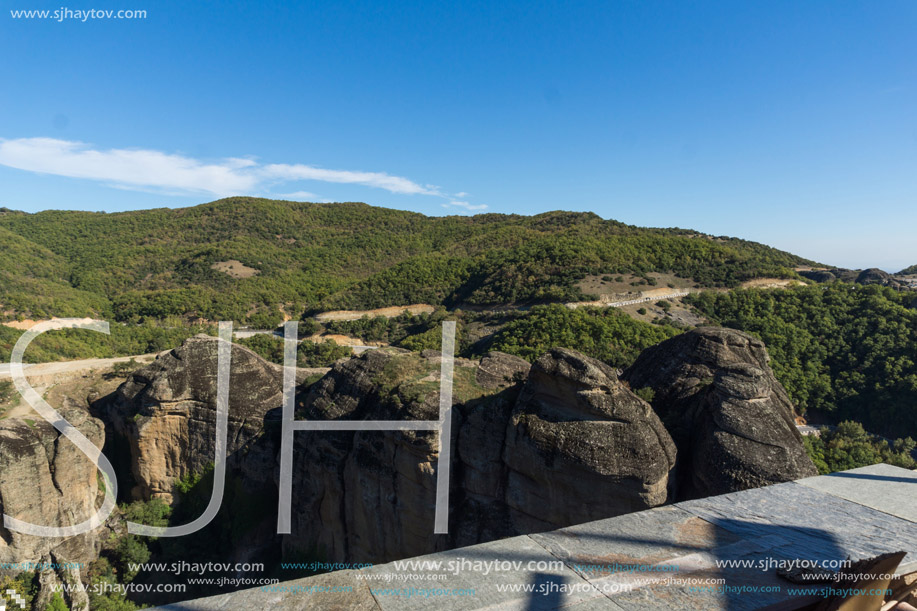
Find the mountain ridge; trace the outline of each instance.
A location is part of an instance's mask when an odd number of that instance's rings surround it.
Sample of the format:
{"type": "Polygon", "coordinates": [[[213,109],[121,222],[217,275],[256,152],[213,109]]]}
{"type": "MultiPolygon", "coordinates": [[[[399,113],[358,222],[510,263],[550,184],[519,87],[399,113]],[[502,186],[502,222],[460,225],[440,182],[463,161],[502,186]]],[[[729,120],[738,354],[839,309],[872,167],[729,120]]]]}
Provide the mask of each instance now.
{"type": "MultiPolygon", "coordinates": [[[[53,268],[40,284],[73,294],[54,301],[21,297],[14,307],[4,307],[6,317],[53,315],[105,315],[124,322],[178,315],[269,324],[283,319],[279,307],[290,317],[325,309],[372,308],[423,302],[454,307],[465,305],[487,306],[576,300],[585,296],[575,283],[589,274],[672,272],[709,287],[735,286],[745,279],[764,276],[797,277],[793,268],[813,262],[768,246],[735,238],[715,237],[684,229],[638,228],[591,213],[557,211],[531,216],[494,214],[434,217],[359,203],[319,204],[248,198],[229,198],[188,208],[108,213],[51,210],[32,214],[10,212],[0,215],[0,244],[31,245],[50,256],[35,256],[53,268]],[[232,277],[224,270],[235,262],[252,272],[245,278],[232,277]]],[[[9,274],[12,264],[7,262],[0,271],[9,274]]],[[[3,292],[17,294],[15,285],[3,292]]]]}
{"type": "MultiPolygon", "coordinates": [[[[583,298],[576,281],[590,274],[667,271],[692,278],[703,286],[733,286],[748,278],[763,276],[795,277],[794,266],[812,262],[765,245],[734,238],[708,236],[686,229],[641,228],[602,218],[593,213],[555,211],[532,216],[494,214],[436,217],[356,203],[318,204],[247,198],[229,198],[187,208],[108,213],[51,210],[32,214],[12,213],[0,214],[0,243],[18,243],[20,252],[27,244],[50,255],[37,257],[53,271],[31,294],[5,309],[7,317],[104,315],[124,322],[178,315],[269,324],[283,319],[278,307],[294,318],[307,311],[379,307],[423,302],[450,306],[549,302],[583,298]],[[233,278],[220,268],[234,261],[253,271],[249,278],[233,278]],[[73,293],[54,300],[41,299],[41,288],[73,293]]],[[[0,277],[12,275],[14,262],[0,263],[0,277]]],[[[6,281],[3,293],[17,295],[17,287],[6,281]]]]}

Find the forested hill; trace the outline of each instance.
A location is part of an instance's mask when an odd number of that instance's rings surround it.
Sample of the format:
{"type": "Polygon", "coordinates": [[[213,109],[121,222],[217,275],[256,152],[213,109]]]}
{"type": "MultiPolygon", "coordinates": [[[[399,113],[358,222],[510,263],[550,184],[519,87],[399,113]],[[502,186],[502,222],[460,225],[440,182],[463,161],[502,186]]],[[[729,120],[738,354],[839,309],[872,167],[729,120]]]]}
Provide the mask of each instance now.
{"type": "Polygon", "coordinates": [[[917,274],[917,264],[916,264],[902,270],[897,274],[899,275],[908,275],[917,274]]]}
{"type": "Polygon", "coordinates": [[[191,208],[109,213],[52,211],[30,214],[0,209],[0,245],[5,255],[0,263],[0,311],[4,318],[95,315],[122,321],[176,315],[266,323],[279,316],[279,305],[295,316],[305,311],[341,308],[370,308],[421,302],[451,306],[546,302],[583,299],[576,281],[590,274],[672,272],[706,286],[734,286],[744,280],[764,276],[794,277],[793,267],[811,262],[767,246],[737,239],[707,236],[690,230],[637,228],[588,213],[551,212],[533,216],[489,214],[470,216],[434,217],[354,203],[317,204],[234,197],[191,208]]]}

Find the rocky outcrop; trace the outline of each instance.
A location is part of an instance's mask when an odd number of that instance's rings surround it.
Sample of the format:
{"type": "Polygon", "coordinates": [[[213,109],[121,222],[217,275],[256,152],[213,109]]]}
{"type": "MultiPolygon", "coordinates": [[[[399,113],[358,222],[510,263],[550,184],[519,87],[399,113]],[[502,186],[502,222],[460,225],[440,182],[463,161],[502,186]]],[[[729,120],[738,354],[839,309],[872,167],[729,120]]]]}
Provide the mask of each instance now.
{"type": "Polygon", "coordinates": [[[672,435],[679,452],[677,485],[679,498],[692,498],[719,494],[817,475],[817,471],[806,453],[795,425],[791,403],[784,388],[774,377],[763,342],[734,329],[703,327],[685,333],[644,351],[623,376],[633,389],[651,388],[653,392],[653,406],[672,435]]]}
{"type": "MultiPolygon", "coordinates": [[[[308,433],[297,436],[294,460],[294,534],[286,540],[287,551],[309,549],[331,558],[357,558],[374,561],[410,556],[511,535],[554,528],[656,506],[667,501],[667,480],[675,458],[674,445],[650,406],[627,390],[608,366],[570,350],[552,350],[532,367],[517,357],[492,352],[479,362],[456,358],[454,375],[453,450],[450,535],[433,535],[439,438],[435,431],[308,433]]],[[[312,420],[436,420],[439,414],[439,354],[432,351],[419,355],[397,350],[378,350],[339,364],[303,399],[302,417],[312,420]]]]}
{"type": "Polygon", "coordinates": [[[676,452],[673,442],[651,407],[622,384],[612,367],[572,350],[555,348],[539,358],[533,367],[521,392],[508,429],[503,459],[508,469],[506,500],[517,532],[527,532],[584,522],[650,508],[666,502],[668,477],[675,463],[676,452]]]}
{"type": "Polygon", "coordinates": [[[830,271],[826,270],[803,270],[798,272],[800,276],[802,276],[810,280],[820,283],[828,283],[837,279],[836,275],[830,271]]]}
{"type": "MultiPolygon", "coordinates": [[[[60,527],[74,525],[91,517],[102,503],[105,491],[100,491],[98,471],[91,461],[44,420],[9,419],[0,421],[0,507],[5,514],[33,524],[60,527]]],[[[44,565],[74,563],[72,568],[46,570],[46,580],[66,579],[73,584],[81,578],[76,562],[86,566],[98,557],[106,529],[101,528],[79,536],[64,538],[37,537],[7,530],[0,525],[0,563],[40,563],[44,565]]],[[[104,444],[104,427],[100,420],[90,417],[85,409],[68,406],[60,410],[61,414],[99,448],[104,444]]],[[[88,609],[88,601],[77,593],[69,600],[73,609],[88,609]]],[[[20,569],[10,569],[2,573],[20,573],[20,569]]]]}
{"type": "Polygon", "coordinates": [[[877,268],[871,268],[864,270],[854,270],[842,268],[834,268],[830,270],[805,270],[798,272],[801,276],[819,283],[826,283],[834,280],[865,285],[874,284],[896,288],[903,288],[908,283],[897,277],[905,273],[904,271],[894,275],[877,268]]]}
{"type": "MultiPolygon", "coordinates": [[[[533,364],[503,353],[491,353],[479,360],[454,359],[449,534],[433,534],[440,439],[438,431],[298,431],[293,437],[292,533],[281,540],[285,556],[380,562],[638,511],[681,498],[726,492],[816,474],[796,432],[789,399],[769,368],[763,343],[734,330],[705,328],[688,332],[646,351],[624,375],[601,362],[569,349],[551,349],[533,364]],[[654,391],[652,406],[630,389],[654,391]]],[[[213,461],[217,340],[199,336],[134,374],[105,409],[116,430],[130,442],[136,496],[168,498],[175,480],[213,461]]],[[[315,421],[436,421],[439,417],[440,352],[384,348],[339,362],[317,382],[298,391],[296,419],[315,421]]],[[[281,403],[282,370],[237,345],[231,353],[229,468],[246,486],[262,487],[264,498],[275,499],[279,474],[277,409],[281,403]]]]}
{"type": "MultiPolygon", "coordinates": [[[[293,535],[284,539],[287,552],[319,549],[321,555],[331,558],[360,558],[368,561],[416,554],[446,547],[433,539],[433,506],[435,502],[435,465],[439,438],[435,432],[407,431],[402,433],[384,432],[303,432],[295,436],[293,466],[293,535]]],[[[304,400],[300,417],[311,420],[438,420],[437,363],[435,359],[395,349],[373,351],[335,366],[327,376],[315,384],[304,400]]],[[[457,361],[456,378],[461,379],[465,362],[457,361]]]]}
{"type": "MultiPolygon", "coordinates": [[[[129,441],[132,476],[136,484],[130,495],[137,499],[159,498],[171,503],[174,483],[183,477],[201,473],[214,461],[216,421],[217,355],[218,339],[200,334],[132,374],[103,411],[117,433],[129,441]]],[[[229,384],[228,469],[249,479],[256,489],[268,483],[276,452],[272,437],[265,434],[265,421],[269,412],[282,405],[282,368],[266,361],[251,351],[234,344],[231,353],[231,372],[229,384]]]]}
{"type": "Polygon", "coordinates": [[[892,275],[878,268],[871,268],[861,271],[855,281],[860,284],[877,284],[885,286],[897,286],[899,283],[892,275]]]}

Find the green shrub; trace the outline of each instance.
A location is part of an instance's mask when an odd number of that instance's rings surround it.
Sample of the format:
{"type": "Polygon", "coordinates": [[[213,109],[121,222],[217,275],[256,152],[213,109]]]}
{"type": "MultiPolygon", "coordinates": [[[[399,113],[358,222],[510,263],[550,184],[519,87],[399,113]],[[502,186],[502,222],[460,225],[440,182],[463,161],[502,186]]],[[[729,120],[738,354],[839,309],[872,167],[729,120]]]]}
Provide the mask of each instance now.
{"type": "Polygon", "coordinates": [[[917,468],[917,464],[910,455],[915,446],[915,441],[910,438],[898,439],[890,443],[879,437],[869,434],[860,423],[852,421],[841,422],[833,431],[823,427],[818,435],[804,436],[803,441],[807,451],[821,474],[847,470],[883,462],[909,469],[917,468]]]}

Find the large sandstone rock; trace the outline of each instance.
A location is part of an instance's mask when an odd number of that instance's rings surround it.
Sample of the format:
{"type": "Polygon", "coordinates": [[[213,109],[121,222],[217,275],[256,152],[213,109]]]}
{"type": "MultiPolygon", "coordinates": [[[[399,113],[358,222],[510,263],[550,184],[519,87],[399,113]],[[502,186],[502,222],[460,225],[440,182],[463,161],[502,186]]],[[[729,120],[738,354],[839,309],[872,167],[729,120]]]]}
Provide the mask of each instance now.
{"type": "MultiPolygon", "coordinates": [[[[68,440],[64,438],[45,420],[8,419],[0,422],[0,507],[5,514],[30,523],[55,527],[70,526],[84,521],[93,515],[102,504],[104,493],[99,486],[100,477],[94,464],[68,440]]],[[[26,563],[61,564],[74,563],[73,568],[45,571],[47,580],[54,582],[62,578],[73,584],[80,579],[80,571],[74,564],[82,563],[84,567],[98,558],[102,540],[109,532],[103,527],[82,535],[66,538],[37,537],[7,530],[0,524],[0,563],[26,563]]],[[[61,415],[98,447],[102,447],[104,440],[104,426],[100,420],[90,417],[87,411],[70,405],[60,410],[61,415]]],[[[68,599],[72,609],[88,610],[88,600],[84,594],[76,593],[68,599]]],[[[4,574],[17,574],[21,570],[0,570],[4,574]]],[[[50,589],[42,588],[42,595],[50,597],[50,589]]]]}
{"type": "MultiPolygon", "coordinates": [[[[447,540],[432,535],[435,500],[435,466],[438,453],[438,433],[427,431],[383,432],[347,432],[297,432],[294,445],[293,534],[283,542],[288,553],[316,550],[324,557],[337,559],[354,558],[370,562],[416,555],[447,548],[447,540]]],[[[424,356],[397,349],[368,351],[361,356],[336,364],[330,373],[314,385],[306,397],[298,417],[311,420],[437,420],[439,416],[439,359],[431,354],[424,356]]],[[[464,384],[470,363],[456,358],[456,395],[474,390],[464,384]]]]}
{"type": "Polygon", "coordinates": [[[462,494],[453,496],[453,514],[462,518],[453,520],[450,528],[457,546],[465,546],[509,536],[517,532],[505,501],[508,470],[503,460],[508,428],[522,383],[528,376],[530,365],[527,361],[504,353],[492,352],[481,360],[476,375],[477,382],[495,392],[485,401],[466,406],[462,411],[463,420],[458,430],[457,457],[460,465],[458,486],[462,494]]]}
{"type": "Polygon", "coordinates": [[[739,331],[723,328],[703,327],[685,333],[644,351],[623,376],[634,389],[650,388],[654,391],[653,406],[671,433],[679,451],[678,472],[679,498],[693,498],[719,494],[817,475],[817,471],[806,453],[795,425],[791,401],[769,367],[769,358],[763,342],[739,331]]]}
{"type": "MultiPolygon", "coordinates": [[[[104,494],[100,492],[98,472],[94,464],[68,440],[63,438],[48,422],[14,419],[0,421],[0,504],[4,513],[18,519],[38,525],[67,526],[82,522],[94,514],[102,502],[104,494]]],[[[63,539],[30,536],[7,530],[0,525],[0,562],[35,561],[52,553],[75,562],[89,562],[99,555],[97,532],[63,539]]],[[[93,443],[101,448],[104,440],[104,428],[102,422],[80,409],[62,409],[61,414],[93,443]]]]}
{"type": "MultiPolygon", "coordinates": [[[[217,365],[218,339],[200,334],[132,374],[105,409],[106,416],[120,435],[128,440],[132,472],[136,485],[131,494],[136,499],[158,498],[172,502],[174,483],[182,477],[200,473],[215,460],[217,365]]],[[[231,351],[231,365],[227,446],[229,456],[227,464],[229,471],[246,476],[255,488],[269,484],[276,451],[273,437],[265,434],[265,422],[268,412],[282,405],[282,368],[266,361],[250,350],[234,344],[231,351]]]]}

